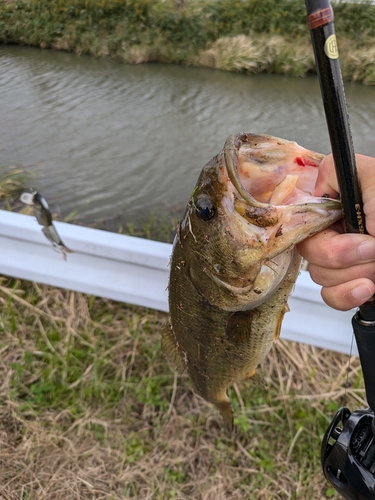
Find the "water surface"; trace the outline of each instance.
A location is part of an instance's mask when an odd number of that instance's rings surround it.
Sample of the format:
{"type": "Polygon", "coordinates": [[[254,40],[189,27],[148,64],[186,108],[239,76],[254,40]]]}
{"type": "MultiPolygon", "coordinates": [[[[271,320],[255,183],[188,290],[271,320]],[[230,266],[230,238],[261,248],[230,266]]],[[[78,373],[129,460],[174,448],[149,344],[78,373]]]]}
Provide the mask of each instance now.
{"type": "MultiPolygon", "coordinates": [[[[156,64],[134,66],[60,52],[29,48],[1,46],[0,53],[1,118],[0,123],[0,166],[17,165],[36,174],[32,184],[49,200],[57,202],[63,215],[77,209],[88,223],[118,214],[129,215],[148,212],[156,208],[182,207],[186,203],[202,166],[222,148],[227,136],[237,131],[269,134],[296,141],[305,147],[327,153],[330,149],[318,82],[316,76],[303,79],[273,75],[245,75],[207,69],[156,64]]],[[[375,156],[374,133],[375,107],[375,88],[354,84],[346,84],[346,92],[356,151],[375,156]]]]}

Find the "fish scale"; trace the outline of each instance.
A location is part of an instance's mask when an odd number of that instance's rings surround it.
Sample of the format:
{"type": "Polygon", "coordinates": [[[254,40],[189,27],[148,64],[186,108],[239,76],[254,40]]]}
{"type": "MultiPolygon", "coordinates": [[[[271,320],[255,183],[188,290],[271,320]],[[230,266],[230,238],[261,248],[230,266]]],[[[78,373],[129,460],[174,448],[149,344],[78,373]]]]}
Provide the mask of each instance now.
{"type": "Polygon", "coordinates": [[[227,390],[233,384],[249,378],[260,385],[261,379],[256,370],[279,336],[283,317],[289,309],[287,303],[298,274],[301,260],[294,246],[299,242],[341,218],[340,201],[312,197],[313,183],[304,194],[293,180],[293,187],[286,176],[306,176],[314,182],[322,155],[307,150],[293,142],[265,135],[239,133],[228,138],[221,153],[215,157],[203,168],[188,204],[175,239],[170,266],[169,297],[170,316],[162,337],[162,348],[166,356],[179,371],[187,371],[197,394],[218,407],[228,430],[233,429],[233,413],[227,390]],[[277,191],[277,202],[283,203],[282,184],[286,185],[285,198],[299,201],[288,205],[264,203],[256,180],[277,191]],[[241,175],[246,169],[246,182],[258,193],[258,200],[243,185],[241,175]]]}

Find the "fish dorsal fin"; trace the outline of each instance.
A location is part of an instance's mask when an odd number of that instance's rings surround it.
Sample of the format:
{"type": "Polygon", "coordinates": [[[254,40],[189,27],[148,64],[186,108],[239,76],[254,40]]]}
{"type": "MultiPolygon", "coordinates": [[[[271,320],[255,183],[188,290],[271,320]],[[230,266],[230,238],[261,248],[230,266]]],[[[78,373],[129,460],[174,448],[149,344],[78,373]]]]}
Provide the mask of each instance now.
{"type": "Polygon", "coordinates": [[[247,311],[239,311],[234,313],[229,317],[226,328],[226,332],[228,340],[233,344],[238,345],[243,343],[247,341],[251,334],[252,321],[256,310],[249,310],[247,311]]]}
{"type": "Polygon", "coordinates": [[[161,347],[163,352],[165,356],[172,365],[176,368],[179,373],[183,373],[186,368],[182,355],[178,349],[178,343],[173,332],[172,326],[169,319],[168,319],[167,323],[162,330],[162,334],[161,347]]]}

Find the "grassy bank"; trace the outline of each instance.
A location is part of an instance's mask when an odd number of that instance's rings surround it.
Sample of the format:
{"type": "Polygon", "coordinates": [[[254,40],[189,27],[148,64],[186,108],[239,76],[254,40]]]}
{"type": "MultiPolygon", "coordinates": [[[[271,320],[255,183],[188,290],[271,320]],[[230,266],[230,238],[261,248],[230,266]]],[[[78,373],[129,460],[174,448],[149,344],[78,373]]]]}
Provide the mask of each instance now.
{"type": "Polygon", "coordinates": [[[160,352],[160,331],[165,321],[165,314],[54,288],[4,278],[0,285],[0,450],[0,497],[5,499],[50,500],[136,499],[259,500],[339,498],[324,481],[320,468],[320,444],[322,436],[338,406],[344,402],[351,408],[366,406],[358,359],[284,341],[277,342],[260,369],[268,386],[267,392],[245,383],[232,389],[231,396],[234,403],[236,431],[231,437],[223,431],[217,410],[195,395],[187,376],[177,377],[160,352]],[[344,386],[349,369],[348,390],[344,386]]]}
{"type": "MultiPolygon", "coordinates": [[[[65,50],[98,57],[105,56],[129,63],[163,62],[212,67],[232,71],[239,71],[255,73],[264,71],[301,76],[316,70],[306,24],[304,2],[300,0],[241,0],[234,2],[227,0],[107,0],[4,0],[0,5],[0,42],[13,43],[65,50]]],[[[338,36],[342,69],[345,78],[375,85],[375,7],[367,1],[356,3],[334,3],[336,32],[338,36]]]]}

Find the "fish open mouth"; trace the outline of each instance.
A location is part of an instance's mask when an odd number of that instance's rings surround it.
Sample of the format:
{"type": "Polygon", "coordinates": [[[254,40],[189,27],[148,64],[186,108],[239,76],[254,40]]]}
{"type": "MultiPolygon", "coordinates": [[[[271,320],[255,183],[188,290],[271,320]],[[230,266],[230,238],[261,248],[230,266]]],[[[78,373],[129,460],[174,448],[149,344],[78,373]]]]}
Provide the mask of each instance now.
{"type": "Polygon", "coordinates": [[[235,134],[228,138],[224,153],[229,177],[238,192],[245,201],[253,207],[266,208],[272,205],[295,205],[315,203],[329,203],[330,200],[314,197],[312,193],[317,178],[319,165],[325,155],[308,150],[293,142],[265,135],[245,134],[235,134]]]}

